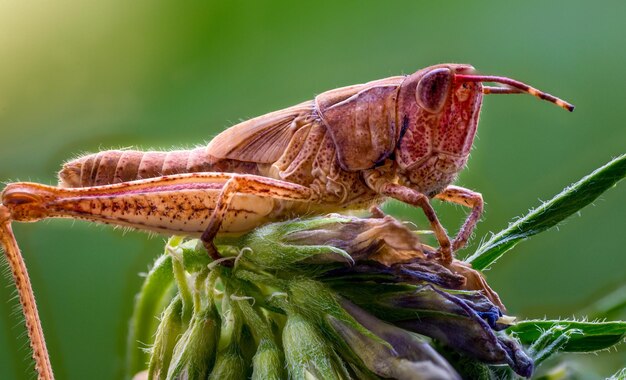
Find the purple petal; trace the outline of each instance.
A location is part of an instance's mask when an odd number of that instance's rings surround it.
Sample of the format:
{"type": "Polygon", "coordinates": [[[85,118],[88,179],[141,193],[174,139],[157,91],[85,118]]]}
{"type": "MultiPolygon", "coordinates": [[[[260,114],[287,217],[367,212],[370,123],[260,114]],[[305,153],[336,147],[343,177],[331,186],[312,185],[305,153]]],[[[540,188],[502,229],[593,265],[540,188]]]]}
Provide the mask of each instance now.
{"type": "Polygon", "coordinates": [[[488,303],[482,302],[479,297],[469,297],[465,294],[461,295],[453,295],[437,289],[431,286],[424,286],[435,292],[427,297],[417,297],[421,292],[415,292],[416,297],[403,300],[403,307],[413,307],[421,309],[415,319],[410,320],[396,321],[397,325],[438,340],[450,347],[461,351],[483,362],[490,364],[508,364],[517,374],[527,377],[532,374],[533,366],[532,360],[525,354],[518,343],[505,337],[497,336],[492,328],[499,313],[498,309],[489,308],[488,303]],[[422,312],[427,303],[434,313],[422,312]],[[437,298],[439,302],[439,308],[432,308],[437,298]],[[436,293],[439,297],[433,297],[436,293]]]}

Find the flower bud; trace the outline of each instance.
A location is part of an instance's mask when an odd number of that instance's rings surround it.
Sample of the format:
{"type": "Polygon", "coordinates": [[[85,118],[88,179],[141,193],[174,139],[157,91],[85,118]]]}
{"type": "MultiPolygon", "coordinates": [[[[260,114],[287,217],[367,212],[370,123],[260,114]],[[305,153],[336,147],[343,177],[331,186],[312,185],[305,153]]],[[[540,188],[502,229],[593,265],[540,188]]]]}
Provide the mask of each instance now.
{"type": "Polygon", "coordinates": [[[518,343],[504,339],[494,331],[507,327],[497,322],[501,314],[500,310],[485,296],[477,292],[441,290],[431,285],[413,287],[406,285],[361,284],[360,288],[344,286],[340,292],[347,298],[361,307],[402,328],[433,338],[454,350],[460,351],[487,364],[509,364],[519,375],[526,376],[532,371],[532,361],[523,351],[518,343]]]}
{"type": "Polygon", "coordinates": [[[219,327],[219,319],[213,305],[211,304],[201,311],[194,314],[189,327],[182,336],[178,342],[175,348],[167,376],[168,379],[174,378],[191,379],[206,379],[208,373],[211,369],[214,359],[217,340],[217,335],[219,327]]]}
{"type": "Polygon", "coordinates": [[[219,236],[215,241],[216,245],[221,246],[226,250],[230,251],[245,252],[243,259],[251,263],[255,268],[276,269],[288,269],[306,260],[319,255],[326,257],[331,256],[341,257],[338,261],[348,262],[352,260],[346,252],[339,248],[327,245],[317,244],[308,244],[304,245],[292,244],[287,240],[287,236],[292,232],[304,230],[316,230],[328,225],[334,226],[343,220],[340,218],[314,218],[303,220],[292,220],[280,223],[274,223],[260,227],[240,237],[219,236]]]}
{"type": "Polygon", "coordinates": [[[211,380],[238,380],[247,378],[246,374],[248,366],[241,354],[238,344],[234,339],[227,348],[218,352],[216,357],[215,364],[208,379],[211,380]]]}
{"type": "MultiPolygon", "coordinates": [[[[367,260],[373,260],[388,265],[399,262],[407,261],[416,258],[426,258],[425,252],[428,248],[421,243],[416,233],[410,230],[403,224],[390,216],[386,216],[382,218],[357,218],[333,214],[331,218],[318,218],[313,228],[294,229],[285,234],[285,241],[291,244],[304,245],[326,245],[340,248],[349,254],[354,261],[367,260]],[[321,224],[324,219],[334,220],[334,223],[321,224]]],[[[332,261],[332,257],[318,257],[311,257],[310,262],[320,262],[324,259],[332,261]]]]}
{"type": "Polygon", "coordinates": [[[284,360],[282,351],[276,343],[274,334],[271,327],[271,322],[248,302],[251,301],[246,297],[231,296],[231,305],[237,308],[254,340],[253,344],[256,343],[256,352],[253,357],[252,362],[253,369],[252,378],[254,380],[276,379],[277,380],[285,378],[284,369],[284,360]]]}
{"type": "Polygon", "coordinates": [[[445,345],[465,353],[485,363],[492,364],[507,364],[519,375],[528,377],[532,373],[533,365],[532,360],[526,355],[517,342],[496,334],[493,328],[499,327],[496,323],[497,319],[501,314],[498,308],[489,302],[486,297],[476,293],[463,293],[455,294],[436,289],[430,286],[426,286],[417,291],[415,296],[396,300],[398,306],[423,309],[413,319],[397,320],[395,324],[401,327],[436,339],[445,345]]]}
{"type": "Polygon", "coordinates": [[[358,322],[374,334],[388,343],[389,345],[383,344],[362,333],[348,324],[331,316],[328,317],[330,323],[343,338],[354,353],[362,360],[366,367],[378,376],[400,380],[413,380],[460,379],[460,377],[452,367],[430,346],[416,336],[404,330],[383,322],[346,300],[342,300],[341,304],[358,322]]]}
{"type": "Polygon", "coordinates": [[[291,378],[298,379],[347,379],[349,376],[345,367],[333,348],[331,343],[321,333],[318,327],[299,314],[290,312],[286,324],[283,330],[283,344],[287,366],[291,378]]]}
{"type": "Polygon", "coordinates": [[[251,380],[280,380],[285,378],[283,356],[279,347],[270,339],[262,339],[258,346],[257,351],[253,358],[253,370],[251,380]]]}
{"type": "Polygon", "coordinates": [[[390,264],[417,258],[426,258],[425,250],[427,247],[421,244],[416,234],[391,217],[362,219],[333,214],[328,216],[270,224],[259,228],[239,238],[221,237],[216,240],[216,244],[233,247],[240,251],[245,248],[249,249],[244,257],[256,266],[269,269],[287,269],[302,263],[324,263],[335,262],[352,263],[359,260],[371,259],[386,264],[390,264]]]}
{"type": "Polygon", "coordinates": [[[163,379],[166,377],[174,349],[178,339],[183,330],[183,323],[181,318],[182,312],[182,302],[180,297],[176,297],[162,314],[161,320],[156,333],[154,344],[152,348],[151,357],[149,365],[149,377],[153,379],[163,379]]]}

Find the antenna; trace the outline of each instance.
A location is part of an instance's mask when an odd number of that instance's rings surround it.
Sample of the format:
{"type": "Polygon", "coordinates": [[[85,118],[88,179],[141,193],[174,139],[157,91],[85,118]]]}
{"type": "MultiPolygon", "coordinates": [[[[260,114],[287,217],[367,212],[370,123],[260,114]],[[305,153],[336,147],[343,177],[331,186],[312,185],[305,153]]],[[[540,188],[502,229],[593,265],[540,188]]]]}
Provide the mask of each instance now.
{"type": "Polygon", "coordinates": [[[483,86],[483,94],[510,94],[527,93],[543,100],[545,100],[555,104],[571,112],[576,108],[570,103],[545,92],[541,91],[522,82],[510,78],[497,76],[470,75],[460,74],[455,74],[455,79],[470,82],[490,82],[503,84],[507,87],[491,86],[483,86]]]}

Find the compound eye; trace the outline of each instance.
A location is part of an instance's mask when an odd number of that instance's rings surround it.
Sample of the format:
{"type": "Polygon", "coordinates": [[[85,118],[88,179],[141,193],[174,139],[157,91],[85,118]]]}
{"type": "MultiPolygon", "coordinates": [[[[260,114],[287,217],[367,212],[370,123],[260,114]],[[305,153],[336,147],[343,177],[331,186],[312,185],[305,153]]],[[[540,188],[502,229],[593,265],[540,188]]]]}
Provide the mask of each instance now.
{"type": "Polygon", "coordinates": [[[452,71],[447,68],[439,68],[431,71],[422,77],[417,86],[416,93],[416,100],[419,105],[431,113],[437,113],[442,109],[444,105],[451,87],[453,76],[452,71]]]}

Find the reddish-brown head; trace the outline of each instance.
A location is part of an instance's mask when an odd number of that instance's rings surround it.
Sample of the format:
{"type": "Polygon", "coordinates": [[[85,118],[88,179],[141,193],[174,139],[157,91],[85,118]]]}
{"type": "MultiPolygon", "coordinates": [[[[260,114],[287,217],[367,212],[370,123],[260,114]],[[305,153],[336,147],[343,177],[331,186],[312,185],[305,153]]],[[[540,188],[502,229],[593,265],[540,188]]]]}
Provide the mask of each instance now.
{"type": "Polygon", "coordinates": [[[423,69],[407,77],[402,83],[397,102],[397,121],[400,126],[400,134],[395,152],[401,180],[404,184],[430,196],[437,194],[452,182],[458,173],[464,166],[470,153],[477,127],[483,94],[494,93],[517,93],[524,92],[552,102],[571,111],[574,107],[559,99],[510,78],[476,75],[473,66],[462,64],[442,64],[423,69]],[[507,87],[495,87],[483,86],[481,82],[493,82],[505,84],[507,87]]]}

